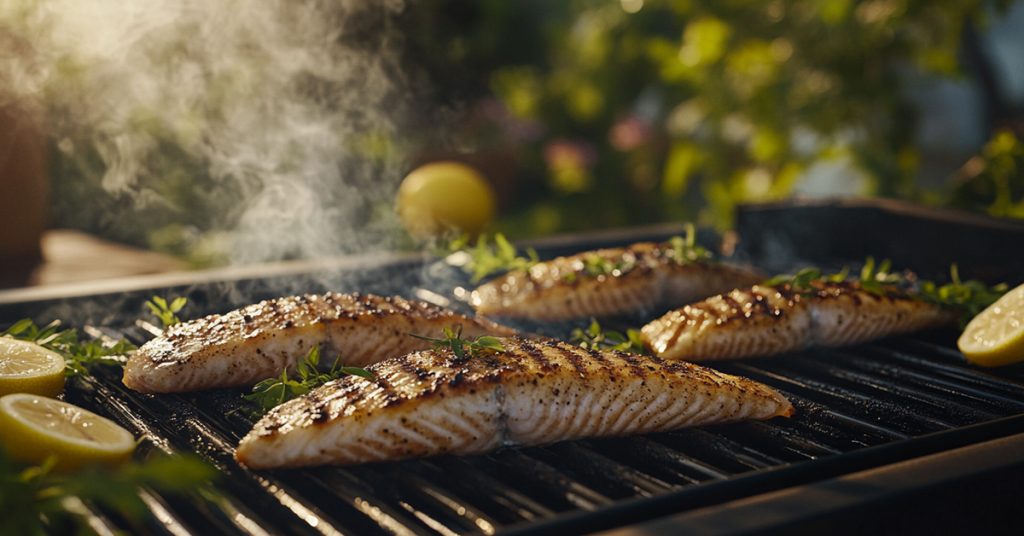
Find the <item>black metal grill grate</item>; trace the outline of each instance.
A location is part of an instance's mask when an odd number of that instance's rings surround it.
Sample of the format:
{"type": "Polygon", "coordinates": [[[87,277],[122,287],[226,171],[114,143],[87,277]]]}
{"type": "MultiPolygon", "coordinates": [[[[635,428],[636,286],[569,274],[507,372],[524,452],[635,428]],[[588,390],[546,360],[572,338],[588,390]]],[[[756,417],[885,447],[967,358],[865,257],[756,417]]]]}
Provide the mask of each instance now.
{"type": "MultiPolygon", "coordinates": [[[[451,457],[341,468],[251,472],[233,462],[232,449],[252,425],[248,417],[238,410],[241,390],[179,395],[141,395],[121,386],[119,369],[99,369],[93,377],[78,379],[69,387],[66,398],[114,419],[145,439],[139,455],[156,450],[197,452],[217,466],[223,474],[217,483],[218,496],[161,496],[149,490],[140,490],[154,515],[144,531],[156,534],[399,534],[528,533],[594,530],[802,483],[1024,430],[1024,367],[986,371],[967,366],[954,348],[952,332],[937,332],[895,338],[853,348],[808,351],[777,358],[724,363],[715,367],[767,383],[787,395],[799,410],[793,418],[715,426],[634,437],[573,441],[542,447],[508,449],[477,457],[451,457]]],[[[348,276],[340,289],[412,295],[426,272],[413,263],[348,276]]],[[[121,337],[140,344],[152,335],[135,325],[89,329],[90,333],[121,337]]],[[[191,289],[192,300],[207,311],[226,310],[237,304],[216,301],[209,286],[191,289]]],[[[272,281],[257,281],[238,295],[256,299],[272,293],[272,281]]],[[[111,512],[97,511],[98,519],[115,529],[138,530],[111,512]]],[[[562,326],[547,329],[566,335],[562,326]]],[[[78,303],[100,303],[88,297],[78,303]]]]}

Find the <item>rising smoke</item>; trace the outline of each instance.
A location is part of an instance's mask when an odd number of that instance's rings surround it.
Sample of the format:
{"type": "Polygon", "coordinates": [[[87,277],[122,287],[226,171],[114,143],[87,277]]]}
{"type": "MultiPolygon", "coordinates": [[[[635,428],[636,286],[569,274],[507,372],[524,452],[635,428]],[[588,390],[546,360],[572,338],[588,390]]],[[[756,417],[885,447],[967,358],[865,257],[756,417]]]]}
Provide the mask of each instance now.
{"type": "Polygon", "coordinates": [[[133,0],[0,0],[0,107],[15,107],[40,121],[57,148],[52,172],[57,220],[145,243],[160,229],[176,229],[189,248],[214,236],[215,249],[236,263],[330,256],[351,251],[386,247],[397,222],[388,208],[405,163],[401,134],[416,103],[401,65],[401,40],[392,23],[405,7],[401,0],[133,0]]]}

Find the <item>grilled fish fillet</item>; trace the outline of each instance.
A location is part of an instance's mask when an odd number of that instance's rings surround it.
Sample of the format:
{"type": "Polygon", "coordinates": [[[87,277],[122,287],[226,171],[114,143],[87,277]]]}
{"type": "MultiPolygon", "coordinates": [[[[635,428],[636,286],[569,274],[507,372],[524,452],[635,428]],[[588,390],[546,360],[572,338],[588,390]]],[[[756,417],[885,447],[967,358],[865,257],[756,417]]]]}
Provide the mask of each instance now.
{"type": "Polygon", "coordinates": [[[690,364],[609,351],[590,351],[559,340],[503,338],[504,350],[460,358],[447,350],[428,350],[386,360],[370,367],[376,378],[344,377],[272,409],[240,443],[236,452],[237,460],[255,469],[328,464],[352,464],[444,454],[476,454],[511,445],[537,445],[576,438],[646,433],[704,424],[792,415],[793,407],[781,394],[763,384],[690,364]]]}
{"type": "Polygon", "coordinates": [[[508,335],[515,331],[487,320],[471,318],[430,304],[401,298],[371,295],[327,293],[323,295],[305,295],[268,300],[220,315],[214,315],[172,326],[162,335],[143,345],[128,361],[124,369],[123,384],[137,391],[153,393],[182,392],[222,387],[251,385],[263,379],[279,375],[285,367],[291,368],[317,344],[326,352],[322,362],[330,366],[337,355],[345,365],[362,367],[386,358],[429,347],[430,342],[415,338],[411,334],[438,337],[444,328],[462,326],[463,336],[508,335]]]}
{"type": "Polygon", "coordinates": [[[650,311],[676,306],[739,287],[749,286],[763,279],[762,275],[752,269],[708,261],[676,261],[673,249],[667,245],[645,242],[622,248],[601,249],[539,263],[526,270],[512,271],[480,286],[471,294],[471,303],[481,315],[553,321],[592,316],[601,317],[650,311]],[[596,263],[604,266],[598,270],[592,269],[596,263]]]}
{"type": "Polygon", "coordinates": [[[900,333],[941,326],[955,321],[956,314],[893,288],[879,294],[869,292],[852,282],[819,282],[811,292],[797,291],[787,285],[775,287],[755,286],[712,297],[670,312],[644,326],[641,331],[644,342],[656,355],[665,359],[699,361],[773,355],[816,345],[834,347],[860,343],[900,333]]]}

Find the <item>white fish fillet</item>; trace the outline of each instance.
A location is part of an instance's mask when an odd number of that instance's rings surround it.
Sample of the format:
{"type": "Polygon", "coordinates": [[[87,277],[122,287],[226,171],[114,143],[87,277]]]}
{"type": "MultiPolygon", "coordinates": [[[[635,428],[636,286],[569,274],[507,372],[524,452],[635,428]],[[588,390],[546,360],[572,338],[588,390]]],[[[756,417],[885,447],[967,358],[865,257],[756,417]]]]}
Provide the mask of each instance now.
{"type": "Polygon", "coordinates": [[[264,301],[221,315],[214,315],[172,326],[161,336],[146,343],[126,362],[123,383],[136,391],[156,393],[181,392],[223,387],[252,385],[265,378],[277,376],[287,367],[291,368],[315,346],[320,345],[325,352],[321,363],[330,366],[339,355],[344,365],[361,367],[386,358],[429,347],[430,343],[411,335],[439,337],[443,329],[461,326],[463,336],[508,335],[515,331],[484,319],[471,318],[430,304],[401,298],[371,295],[327,293],[323,295],[293,296],[264,301]]]}
{"type": "Polygon", "coordinates": [[[793,407],[781,394],[763,384],[690,364],[609,351],[590,351],[558,340],[503,338],[504,350],[459,358],[447,350],[420,351],[369,366],[376,378],[344,377],[272,409],[241,442],[235,454],[239,461],[253,468],[293,467],[326,464],[352,464],[445,454],[475,454],[510,445],[536,445],[576,438],[647,433],[697,425],[792,415],[793,407]]]}

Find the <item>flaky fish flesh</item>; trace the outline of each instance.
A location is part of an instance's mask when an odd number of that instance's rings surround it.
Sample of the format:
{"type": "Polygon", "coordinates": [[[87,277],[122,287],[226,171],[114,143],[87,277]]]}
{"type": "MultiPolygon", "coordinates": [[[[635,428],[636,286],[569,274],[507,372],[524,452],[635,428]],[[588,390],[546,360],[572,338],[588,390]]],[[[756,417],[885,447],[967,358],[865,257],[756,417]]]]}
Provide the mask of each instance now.
{"type": "Polygon", "coordinates": [[[343,377],[272,409],[241,442],[236,451],[237,460],[253,468],[293,467],[326,464],[353,464],[445,454],[476,454],[511,445],[536,445],[583,437],[616,436],[670,430],[688,426],[791,415],[794,409],[788,400],[768,386],[687,363],[667,361],[613,351],[592,351],[552,339],[501,338],[502,349],[459,357],[450,350],[433,349],[383,361],[369,367],[375,378],[343,377]]]}
{"type": "Polygon", "coordinates": [[[512,271],[482,285],[472,292],[470,300],[479,315],[552,321],[586,317],[601,317],[663,310],[736,288],[748,286],[762,280],[763,276],[753,269],[706,260],[679,260],[677,251],[668,244],[644,242],[620,248],[600,249],[539,263],[526,270],[512,271]]]}
{"type": "Polygon", "coordinates": [[[346,366],[362,367],[386,358],[429,347],[431,343],[413,336],[439,337],[444,328],[461,329],[464,336],[509,335],[513,330],[484,319],[475,319],[427,303],[377,295],[328,293],[321,295],[302,295],[268,300],[220,315],[213,315],[169,327],[164,334],[146,343],[128,360],[124,370],[123,384],[137,391],[155,393],[181,392],[223,387],[252,385],[261,380],[279,375],[287,367],[291,368],[315,346],[321,346],[328,366],[336,355],[346,366]]]}
{"type": "Polygon", "coordinates": [[[894,287],[872,292],[853,282],[816,282],[813,289],[799,290],[788,285],[772,286],[755,286],[712,297],[670,312],[644,326],[641,331],[644,342],[655,355],[666,359],[696,361],[726,359],[772,355],[814,346],[835,347],[865,342],[895,334],[942,326],[955,321],[957,314],[894,287]]]}

